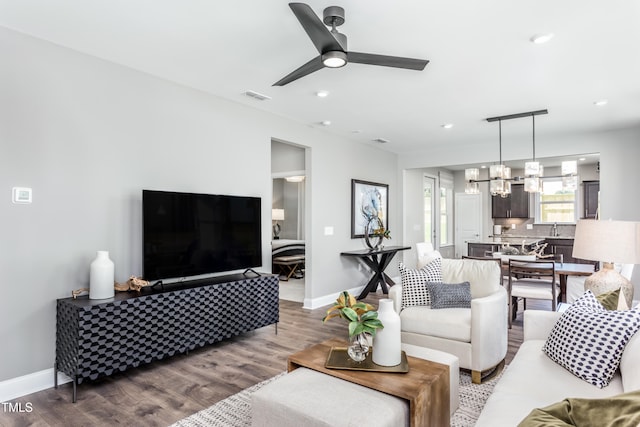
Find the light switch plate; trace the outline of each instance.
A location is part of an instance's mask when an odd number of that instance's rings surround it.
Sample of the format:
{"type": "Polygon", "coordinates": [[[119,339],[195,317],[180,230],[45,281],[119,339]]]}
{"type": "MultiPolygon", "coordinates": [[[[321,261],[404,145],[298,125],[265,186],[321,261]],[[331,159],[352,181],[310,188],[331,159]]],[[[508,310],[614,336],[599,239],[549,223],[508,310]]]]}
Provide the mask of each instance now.
{"type": "Polygon", "coordinates": [[[324,227],[324,235],[326,236],[333,235],[334,233],[334,228],[331,226],[328,226],[324,227]]]}
{"type": "Polygon", "coordinates": [[[12,192],[12,197],[13,203],[18,204],[28,204],[32,203],[32,189],[24,187],[13,187],[12,192]]]}

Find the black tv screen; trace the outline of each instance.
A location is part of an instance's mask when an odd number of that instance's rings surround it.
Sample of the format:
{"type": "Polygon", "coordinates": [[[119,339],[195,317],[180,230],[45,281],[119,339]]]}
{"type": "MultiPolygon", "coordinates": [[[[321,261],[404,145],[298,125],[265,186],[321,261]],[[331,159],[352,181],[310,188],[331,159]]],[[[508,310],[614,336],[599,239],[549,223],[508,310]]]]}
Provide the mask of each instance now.
{"type": "Polygon", "coordinates": [[[147,280],[156,280],[188,277],[258,267],[262,265],[261,230],[261,199],[256,197],[246,197],[143,190],[143,277],[147,280]]]}

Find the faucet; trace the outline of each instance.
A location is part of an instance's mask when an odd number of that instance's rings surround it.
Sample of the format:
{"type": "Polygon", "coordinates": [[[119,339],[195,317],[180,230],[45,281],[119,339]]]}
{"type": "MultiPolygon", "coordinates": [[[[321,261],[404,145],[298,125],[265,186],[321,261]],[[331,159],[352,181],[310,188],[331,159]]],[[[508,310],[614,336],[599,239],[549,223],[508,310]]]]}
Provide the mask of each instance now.
{"type": "Polygon", "coordinates": [[[553,237],[557,237],[558,235],[557,223],[554,223],[552,229],[552,235],[553,237]]]}

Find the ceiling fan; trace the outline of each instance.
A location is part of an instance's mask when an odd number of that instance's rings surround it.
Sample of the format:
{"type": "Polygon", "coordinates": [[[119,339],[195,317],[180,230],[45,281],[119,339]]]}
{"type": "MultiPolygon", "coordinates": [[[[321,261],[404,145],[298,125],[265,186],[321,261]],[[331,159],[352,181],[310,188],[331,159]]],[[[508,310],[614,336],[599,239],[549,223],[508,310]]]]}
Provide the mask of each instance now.
{"type": "Polygon", "coordinates": [[[344,8],[337,6],[331,6],[324,9],[322,22],[309,5],[302,3],[289,3],[290,7],[320,54],[308,62],[278,81],[272,86],[283,86],[307,75],[326,67],[331,68],[340,68],[349,62],[417,70],[423,70],[429,61],[417,59],[347,51],[347,37],[335,28],[345,23],[345,17],[344,8]],[[330,31],[327,26],[331,27],[330,31]]]}

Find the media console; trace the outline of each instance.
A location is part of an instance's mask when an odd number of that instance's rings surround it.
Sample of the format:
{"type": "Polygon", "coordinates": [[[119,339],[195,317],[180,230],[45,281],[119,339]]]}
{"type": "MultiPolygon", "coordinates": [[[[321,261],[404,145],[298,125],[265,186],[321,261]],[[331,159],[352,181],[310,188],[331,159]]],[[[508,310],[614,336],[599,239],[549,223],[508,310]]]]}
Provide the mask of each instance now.
{"type": "Polygon", "coordinates": [[[54,369],[54,382],[57,389],[57,372],[61,371],[73,379],[73,403],[77,396],[77,385],[86,380],[93,380],[161,359],[182,353],[269,325],[279,322],[278,278],[274,274],[248,278],[241,274],[172,285],[168,285],[162,290],[144,288],[142,293],[116,293],[114,298],[103,300],[91,300],[87,297],[57,299],[56,344],[56,355],[54,369]]]}

